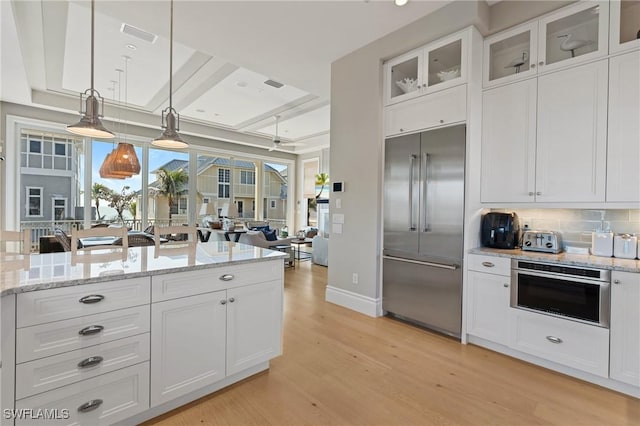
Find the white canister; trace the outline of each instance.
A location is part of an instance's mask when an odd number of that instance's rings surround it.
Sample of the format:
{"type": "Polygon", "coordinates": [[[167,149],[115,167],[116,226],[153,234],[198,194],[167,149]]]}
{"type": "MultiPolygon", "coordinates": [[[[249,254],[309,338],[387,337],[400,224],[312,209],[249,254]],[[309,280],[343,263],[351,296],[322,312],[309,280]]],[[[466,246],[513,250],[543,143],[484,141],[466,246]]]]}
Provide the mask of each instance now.
{"type": "Polygon", "coordinates": [[[592,233],[592,244],[591,251],[592,255],[609,257],[613,256],[613,233],[608,231],[600,231],[592,233]]]}
{"type": "Polygon", "coordinates": [[[636,236],[629,234],[623,234],[614,236],[614,257],[632,259],[636,258],[637,252],[638,240],[636,236]]]}

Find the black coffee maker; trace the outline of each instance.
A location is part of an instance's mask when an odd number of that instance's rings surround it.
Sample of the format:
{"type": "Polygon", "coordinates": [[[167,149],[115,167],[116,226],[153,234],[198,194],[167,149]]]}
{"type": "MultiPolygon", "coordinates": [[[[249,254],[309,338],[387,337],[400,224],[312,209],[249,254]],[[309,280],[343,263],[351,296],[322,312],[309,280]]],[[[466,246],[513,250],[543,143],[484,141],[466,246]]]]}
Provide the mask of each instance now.
{"type": "Polygon", "coordinates": [[[481,235],[481,242],[483,246],[487,247],[505,249],[514,249],[518,248],[520,240],[520,227],[518,217],[515,212],[510,213],[490,212],[482,216],[481,235]]]}

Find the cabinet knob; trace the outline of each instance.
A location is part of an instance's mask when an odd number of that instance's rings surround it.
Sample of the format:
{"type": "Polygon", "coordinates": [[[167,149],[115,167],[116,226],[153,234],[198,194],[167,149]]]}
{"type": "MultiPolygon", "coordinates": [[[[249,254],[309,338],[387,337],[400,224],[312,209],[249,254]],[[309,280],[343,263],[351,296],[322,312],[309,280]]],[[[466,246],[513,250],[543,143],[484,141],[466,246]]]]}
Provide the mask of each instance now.
{"type": "Polygon", "coordinates": [[[507,283],[503,283],[503,287],[508,288],[509,286],[509,284],[507,283]]]}
{"type": "Polygon", "coordinates": [[[543,194],[540,192],[536,192],[537,197],[538,196],[541,196],[543,194]]]}
{"type": "Polygon", "coordinates": [[[228,302],[227,301],[223,299],[223,300],[220,301],[221,306],[222,305],[224,305],[228,302]]]}
{"type": "Polygon", "coordinates": [[[553,336],[546,336],[546,339],[550,342],[555,344],[559,344],[563,342],[563,341],[561,338],[553,336]]]}
{"type": "Polygon", "coordinates": [[[544,61],[540,61],[538,64],[539,66],[543,66],[544,65],[544,61]]]}
{"type": "Polygon", "coordinates": [[[402,128],[400,128],[399,131],[402,132],[405,130],[402,128]]]}
{"type": "Polygon", "coordinates": [[[77,411],[83,413],[89,412],[94,410],[98,408],[103,402],[103,400],[101,399],[95,399],[87,402],[78,407],[77,411]]]}
{"type": "Polygon", "coordinates": [[[494,263],[486,261],[481,263],[483,264],[482,265],[486,267],[493,267],[495,266],[494,263]]]}
{"type": "Polygon", "coordinates": [[[621,283],[620,280],[616,279],[612,282],[615,284],[620,284],[621,283]]]}
{"type": "Polygon", "coordinates": [[[235,302],[235,298],[231,297],[229,300],[230,304],[231,303],[235,302]]]}
{"type": "Polygon", "coordinates": [[[441,119],[440,121],[439,119],[440,123],[444,123],[444,120],[441,119]]]}
{"type": "Polygon", "coordinates": [[[528,192],[529,197],[530,196],[534,196],[534,192],[528,192]]]}
{"type": "Polygon", "coordinates": [[[536,65],[537,64],[533,63],[531,64],[530,65],[531,70],[532,69],[536,67],[536,65]]]}

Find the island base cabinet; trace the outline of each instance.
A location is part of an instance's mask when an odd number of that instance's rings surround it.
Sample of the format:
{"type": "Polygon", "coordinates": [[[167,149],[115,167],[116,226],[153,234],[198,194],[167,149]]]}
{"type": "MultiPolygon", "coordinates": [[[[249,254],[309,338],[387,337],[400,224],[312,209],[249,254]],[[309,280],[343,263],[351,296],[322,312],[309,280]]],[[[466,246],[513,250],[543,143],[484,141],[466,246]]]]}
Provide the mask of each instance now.
{"type": "Polygon", "coordinates": [[[640,274],[614,271],[612,275],[611,303],[612,307],[610,329],[611,336],[610,343],[610,377],[621,382],[640,387],[640,274]]]}
{"type": "Polygon", "coordinates": [[[259,284],[241,287],[227,290],[228,301],[227,306],[227,354],[226,371],[227,375],[232,375],[245,369],[269,360],[282,354],[282,281],[278,280],[259,284]]]}
{"type": "Polygon", "coordinates": [[[151,407],[156,406],[223,379],[225,375],[226,303],[226,290],[171,300],[152,304],[151,332],[151,407]]]}
{"type": "Polygon", "coordinates": [[[17,401],[15,408],[29,411],[22,411],[25,415],[15,421],[16,426],[29,425],[45,425],[49,426],[60,425],[108,425],[131,417],[149,408],[149,362],[144,362],[139,364],[112,372],[71,385],[66,386],[17,401]]]}

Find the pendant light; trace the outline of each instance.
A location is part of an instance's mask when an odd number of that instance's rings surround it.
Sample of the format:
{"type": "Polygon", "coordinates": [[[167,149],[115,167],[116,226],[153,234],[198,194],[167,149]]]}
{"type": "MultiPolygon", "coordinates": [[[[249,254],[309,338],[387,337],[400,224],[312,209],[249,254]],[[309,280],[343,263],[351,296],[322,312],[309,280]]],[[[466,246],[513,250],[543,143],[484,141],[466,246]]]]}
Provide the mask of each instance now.
{"type": "MultiPolygon", "coordinates": [[[[127,127],[125,122],[123,131],[120,136],[124,138],[124,142],[119,142],[110,165],[110,170],[112,174],[128,174],[127,178],[140,173],[140,165],[133,145],[127,142],[127,127]]],[[[124,107],[126,112],[128,93],[128,62],[131,58],[128,56],[124,55],[123,58],[125,62],[125,83],[124,90],[125,94],[124,99],[124,107]]]]}
{"type": "Polygon", "coordinates": [[[165,148],[187,148],[188,144],[182,140],[178,133],[179,129],[179,115],[172,106],[172,75],[173,53],[173,0],[170,1],[170,46],[169,77],[169,107],[162,111],[162,128],[164,129],[161,135],[152,141],[152,145],[165,148]]]}
{"type": "Polygon", "coordinates": [[[87,137],[109,139],[114,138],[115,134],[104,127],[100,119],[103,115],[100,112],[100,105],[103,112],[104,110],[104,100],[100,95],[98,91],[94,89],[94,34],[95,12],[95,0],[91,0],[91,88],[80,94],[80,113],[82,116],[79,122],[75,124],[67,126],[67,130],[71,133],[87,137]],[[86,102],[84,111],[82,111],[83,99],[86,102]]]}

